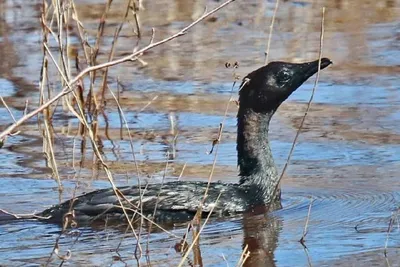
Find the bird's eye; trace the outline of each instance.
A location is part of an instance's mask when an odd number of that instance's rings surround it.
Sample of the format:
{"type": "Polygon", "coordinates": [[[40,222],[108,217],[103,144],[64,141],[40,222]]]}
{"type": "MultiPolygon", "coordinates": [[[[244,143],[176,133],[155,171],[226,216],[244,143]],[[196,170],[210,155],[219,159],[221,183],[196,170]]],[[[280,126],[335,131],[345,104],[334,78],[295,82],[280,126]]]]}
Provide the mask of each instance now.
{"type": "Polygon", "coordinates": [[[277,76],[277,80],[279,84],[285,83],[289,81],[291,77],[290,73],[286,71],[281,71],[277,76]]]}

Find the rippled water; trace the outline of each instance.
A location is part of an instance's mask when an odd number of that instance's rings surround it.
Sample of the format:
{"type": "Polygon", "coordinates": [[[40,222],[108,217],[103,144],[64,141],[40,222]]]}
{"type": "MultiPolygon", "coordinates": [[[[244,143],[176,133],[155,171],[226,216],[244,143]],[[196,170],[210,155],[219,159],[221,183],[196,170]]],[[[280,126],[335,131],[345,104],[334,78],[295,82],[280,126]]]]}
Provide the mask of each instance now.
{"type": "MultiPolygon", "coordinates": [[[[245,244],[252,253],[246,266],[400,266],[400,247],[399,222],[396,217],[400,204],[400,134],[399,129],[400,73],[400,1],[342,1],[281,1],[276,19],[270,54],[270,60],[307,61],[318,56],[321,8],[326,5],[324,55],[334,60],[334,65],[323,71],[313,104],[283,183],[283,209],[264,215],[210,220],[200,237],[200,248],[203,264],[207,266],[236,265],[245,244]],[[307,251],[298,241],[302,236],[311,197],[313,202],[306,241],[307,251]],[[383,257],[389,222],[391,217],[395,219],[388,241],[388,258],[383,257]]],[[[225,62],[240,62],[236,73],[242,77],[263,64],[271,16],[275,5],[274,1],[241,1],[237,0],[181,38],[151,51],[142,57],[148,65],[130,63],[110,69],[109,88],[117,93],[117,77],[122,86],[119,97],[133,136],[133,142],[142,178],[157,182],[162,181],[167,156],[169,160],[166,176],[167,180],[182,179],[207,180],[215,154],[207,155],[223,117],[232,86],[232,69],[225,69],[225,62]]],[[[57,163],[65,190],[60,194],[43,152],[43,138],[36,118],[20,127],[20,134],[9,138],[0,154],[0,208],[19,213],[39,211],[79,193],[109,186],[104,173],[94,161],[89,141],[84,145],[79,130],[79,120],[59,107],[53,119],[57,163]]],[[[83,227],[62,235],[60,226],[33,221],[19,221],[0,225],[0,266],[21,266],[46,264],[59,265],[62,261],[54,255],[47,261],[59,236],[60,255],[71,251],[71,258],[64,263],[71,266],[136,265],[134,254],[137,241],[131,234],[125,235],[125,226],[103,226],[83,227]]],[[[22,114],[28,98],[31,111],[39,102],[38,84],[41,62],[41,29],[39,23],[41,1],[6,1],[0,1],[0,93],[18,119],[22,114]]],[[[121,120],[113,97],[106,93],[104,114],[99,115],[98,137],[101,142],[103,154],[119,185],[138,183],[127,133],[121,129],[121,120]]],[[[156,28],[156,41],[170,35],[202,14],[205,5],[213,8],[219,1],[177,1],[143,1],[144,9],[140,14],[144,46],[150,40],[152,27],[156,28]]],[[[271,141],[277,165],[282,168],[314,85],[311,78],[279,110],[272,122],[271,141]]],[[[149,243],[149,258],[141,257],[140,264],[158,266],[177,265],[182,257],[174,248],[186,231],[186,226],[178,225],[170,229],[172,235],[155,229],[149,236],[143,228],[141,244],[144,249],[149,243]]],[[[236,181],[236,106],[232,103],[227,115],[215,173],[214,180],[236,181]]],[[[99,19],[104,9],[104,1],[76,1],[82,21],[89,33],[95,36],[99,19]]],[[[105,27],[104,50],[100,50],[100,61],[106,59],[115,28],[119,24],[126,5],[125,1],[114,1],[105,27]]],[[[124,55],[134,47],[131,29],[124,28],[118,43],[116,57],[124,55]]],[[[0,106],[0,131],[13,122],[6,109],[0,106]]],[[[79,48],[79,39],[72,33],[71,43],[79,48]]],[[[186,264],[194,263],[192,254],[186,264]]]]}

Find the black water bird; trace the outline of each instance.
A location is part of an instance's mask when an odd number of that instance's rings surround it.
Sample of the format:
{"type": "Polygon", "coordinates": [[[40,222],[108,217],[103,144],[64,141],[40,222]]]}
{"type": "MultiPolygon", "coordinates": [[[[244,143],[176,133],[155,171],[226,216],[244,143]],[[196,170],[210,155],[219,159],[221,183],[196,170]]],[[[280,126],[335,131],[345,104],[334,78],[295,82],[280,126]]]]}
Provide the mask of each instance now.
{"type": "MultiPolygon", "coordinates": [[[[273,158],[268,139],[269,124],[273,115],[281,104],[285,100],[310,77],[318,71],[318,60],[310,62],[297,64],[284,62],[272,62],[250,73],[244,78],[239,95],[239,108],[237,118],[238,124],[237,139],[238,163],[240,171],[240,183],[226,183],[218,182],[210,184],[207,198],[201,207],[205,215],[213,209],[213,215],[222,216],[245,212],[259,206],[267,206],[273,203],[276,193],[279,177],[273,158]]],[[[141,205],[144,216],[152,215],[156,207],[155,219],[163,221],[178,221],[191,219],[196,212],[203,197],[207,186],[207,182],[174,181],[163,184],[151,184],[140,186],[119,187],[120,192],[125,196],[120,198],[123,205],[131,210],[138,210],[141,205]]],[[[88,193],[45,210],[38,215],[45,217],[50,221],[62,222],[65,214],[72,210],[76,220],[83,221],[95,218],[116,217],[124,217],[120,204],[112,188],[103,189],[88,193]]],[[[332,63],[328,58],[321,59],[320,69],[324,69],[332,63]]]]}

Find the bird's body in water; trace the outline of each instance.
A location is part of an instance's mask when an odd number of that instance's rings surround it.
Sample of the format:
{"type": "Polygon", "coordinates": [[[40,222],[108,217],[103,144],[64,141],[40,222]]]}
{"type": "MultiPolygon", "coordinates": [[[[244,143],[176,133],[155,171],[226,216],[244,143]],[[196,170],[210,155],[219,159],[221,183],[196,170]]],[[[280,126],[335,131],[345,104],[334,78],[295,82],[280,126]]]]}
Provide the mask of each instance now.
{"type": "MultiPolygon", "coordinates": [[[[212,211],[214,216],[227,216],[247,211],[260,206],[269,206],[280,195],[278,191],[279,177],[273,158],[268,139],[269,124],[273,115],[280,105],[284,101],[300,86],[310,77],[318,71],[318,61],[297,64],[284,62],[272,62],[247,75],[243,80],[239,94],[238,127],[237,140],[238,164],[240,171],[240,183],[226,183],[218,182],[210,184],[206,198],[202,205],[202,211],[206,214],[212,211]]],[[[147,216],[155,214],[155,219],[161,221],[177,221],[190,220],[198,209],[207,188],[207,182],[176,181],[163,184],[151,184],[118,188],[121,193],[119,202],[112,188],[94,191],[52,207],[38,214],[50,221],[62,222],[66,213],[73,212],[76,221],[81,221],[111,217],[125,217],[121,208],[121,203],[131,212],[138,211],[147,216]]],[[[320,68],[324,69],[332,63],[328,58],[322,58],[320,68]]]]}

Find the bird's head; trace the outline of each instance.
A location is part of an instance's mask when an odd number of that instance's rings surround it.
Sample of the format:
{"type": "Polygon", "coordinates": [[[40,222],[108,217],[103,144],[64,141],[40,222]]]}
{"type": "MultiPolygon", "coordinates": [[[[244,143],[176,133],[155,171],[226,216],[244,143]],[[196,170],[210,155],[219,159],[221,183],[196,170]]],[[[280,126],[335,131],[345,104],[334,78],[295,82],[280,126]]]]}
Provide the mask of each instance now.
{"type": "MultiPolygon", "coordinates": [[[[260,68],[247,75],[244,79],[239,94],[240,108],[249,108],[258,113],[275,112],[279,105],[284,101],[311,76],[318,72],[318,60],[310,62],[302,63],[272,62],[267,65],[260,68]]],[[[322,58],[320,69],[323,69],[333,63],[328,58],[322,58]]]]}

